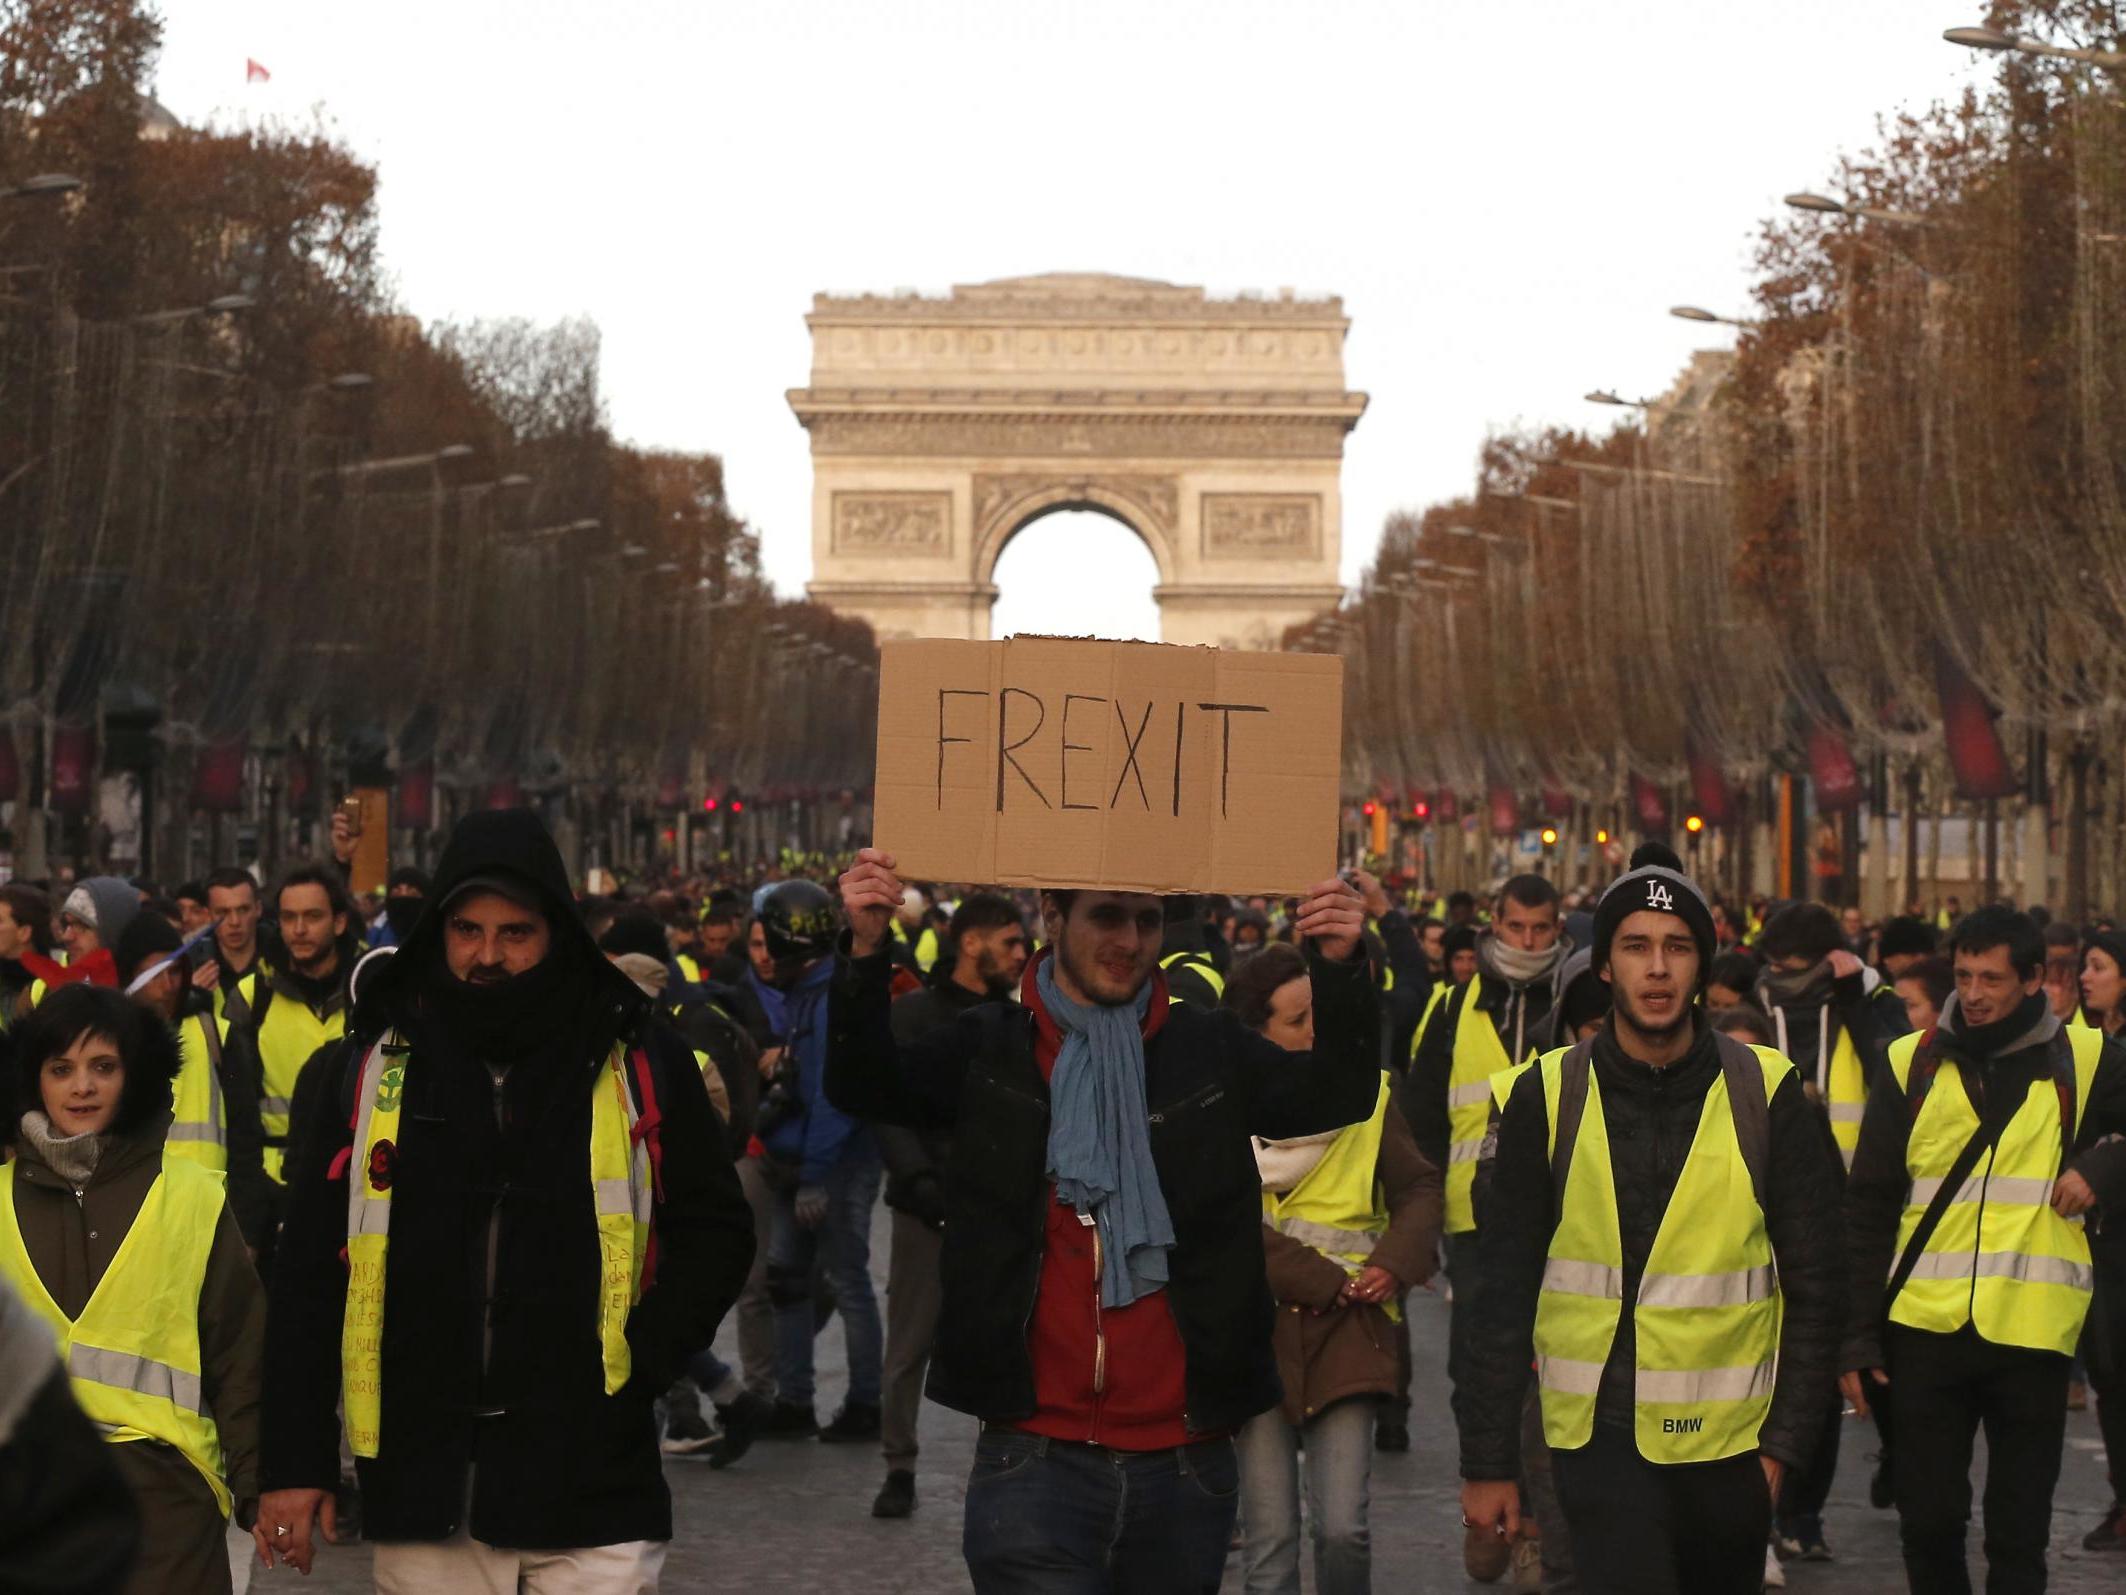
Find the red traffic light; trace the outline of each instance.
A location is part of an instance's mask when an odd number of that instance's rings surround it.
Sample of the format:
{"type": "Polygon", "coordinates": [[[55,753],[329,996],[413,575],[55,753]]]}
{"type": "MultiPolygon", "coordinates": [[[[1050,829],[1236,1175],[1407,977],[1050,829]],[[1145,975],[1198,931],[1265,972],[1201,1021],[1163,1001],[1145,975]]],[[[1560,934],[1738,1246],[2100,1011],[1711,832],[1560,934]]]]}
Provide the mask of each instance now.
{"type": "Polygon", "coordinates": [[[705,812],[715,812],[718,807],[718,799],[712,795],[704,798],[702,807],[705,812]]]}
{"type": "Polygon", "coordinates": [[[1372,816],[1376,811],[1376,804],[1370,800],[1363,803],[1363,813],[1367,816],[1372,816]]]}
{"type": "Polygon", "coordinates": [[[745,806],[743,800],[735,798],[731,800],[730,806],[731,812],[736,813],[743,812],[745,806]]]}

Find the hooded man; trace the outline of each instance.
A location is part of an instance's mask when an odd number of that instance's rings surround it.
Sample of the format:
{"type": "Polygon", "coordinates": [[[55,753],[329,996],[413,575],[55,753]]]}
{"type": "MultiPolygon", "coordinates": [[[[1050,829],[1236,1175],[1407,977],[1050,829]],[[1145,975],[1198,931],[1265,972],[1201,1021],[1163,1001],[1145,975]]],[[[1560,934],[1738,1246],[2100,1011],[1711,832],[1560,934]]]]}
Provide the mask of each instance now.
{"type": "Polygon", "coordinates": [[[1359,947],[1364,908],[1350,883],[1326,880],[1303,901],[1296,926],[1310,947],[1316,1026],[1313,1051],[1295,1054],[1242,1026],[1231,1011],[1172,1001],[1159,963],[1167,916],[1154,893],[1054,890],[1042,894],[1046,950],[1021,979],[1022,1005],[978,1003],[911,1043],[893,1035],[889,918],[903,891],[890,854],[866,848],[840,883],[850,929],[831,984],[827,1093],[848,1114],[954,1134],[943,1192],[942,1301],[928,1383],[931,1399],[984,1420],[968,1491],[964,1549],[977,1595],[1028,1595],[1040,1591],[1200,1591],[1217,1589],[1230,1547],[1239,1480],[1232,1432],[1280,1399],[1261,1228],[1261,1188],[1250,1136],[1287,1140],[1366,1119],[1379,1094],[1378,1006],[1359,947]]]}
{"type": "Polygon", "coordinates": [[[19,954],[20,965],[48,988],[80,982],[106,986],[117,985],[114,948],[129,925],[141,910],[139,890],[121,879],[96,875],[75,885],[61,904],[57,936],[67,955],[65,964],[30,950],[19,954]]]}
{"type": "Polygon", "coordinates": [[[348,1041],[320,1058],[322,1111],[304,1116],[273,1287],[262,1469],[260,1556],[310,1570],[314,1520],[332,1538],[343,1404],[380,1590],[541,1587],[616,1594],[655,1588],[672,1522],[652,1408],[691,1351],[708,1344],[752,1262],[751,1222],[698,1067],[640,990],[599,952],[575,910],[558,850],[534,813],[507,809],[461,820],[440,862],[432,904],[402,948],[365,979],[348,1041]]]}
{"type": "Polygon", "coordinates": [[[1513,1081],[1499,1120],[1464,1370],[1455,1392],[1469,1533],[1511,1538],[1519,1523],[1519,1434],[1531,1364],[1539,1368],[1540,1412],[1581,1589],[1600,1595],[1751,1595],[1760,1588],[1773,1499],[1783,1470],[1806,1459],[1821,1421],[1844,1308],[1844,1263],[1835,1235],[1838,1188],[1823,1125],[1783,1057],[1718,1036],[1695,1001],[1717,940],[1708,903],[1668,850],[1649,843],[1602,899],[1595,918],[1591,963],[1612,990],[1612,1011],[1589,1039],[1550,1051],[1513,1081]]]}

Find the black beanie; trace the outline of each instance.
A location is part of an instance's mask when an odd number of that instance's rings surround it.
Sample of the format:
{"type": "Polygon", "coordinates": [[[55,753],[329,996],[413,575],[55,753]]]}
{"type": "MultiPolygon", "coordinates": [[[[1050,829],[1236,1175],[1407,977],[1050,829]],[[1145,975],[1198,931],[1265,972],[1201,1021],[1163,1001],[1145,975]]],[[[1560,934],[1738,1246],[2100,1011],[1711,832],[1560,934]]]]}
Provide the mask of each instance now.
{"type": "Polygon", "coordinates": [[[1621,922],[1632,913],[1647,910],[1672,914],[1685,922],[1699,948],[1699,983],[1702,987],[1715,953],[1716,937],[1710,907],[1700,888],[1683,873],[1681,863],[1674,852],[1659,842],[1646,842],[1633,854],[1628,872],[1614,881],[1602,896],[1595,913],[1591,948],[1594,968],[1599,972],[1608,961],[1610,945],[1621,922]]]}
{"type": "Polygon", "coordinates": [[[138,913],[125,927],[111,951],[121,985],[129,985],[142,968],[179,948],[184,940],[179,931],[154,912],[138,913]]]}

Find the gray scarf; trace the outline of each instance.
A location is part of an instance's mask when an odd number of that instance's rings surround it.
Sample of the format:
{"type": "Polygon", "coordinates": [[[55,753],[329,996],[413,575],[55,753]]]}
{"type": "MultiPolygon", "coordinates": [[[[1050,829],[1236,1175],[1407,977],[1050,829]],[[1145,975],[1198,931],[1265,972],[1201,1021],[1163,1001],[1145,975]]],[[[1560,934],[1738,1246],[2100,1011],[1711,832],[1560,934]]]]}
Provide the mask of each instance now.
{"type": "Polygon", "coordinates": [[[99,1132],[67,1137],[54,1136],[48,1116],[39,1110],[29,1110],[22,1115],[19,1127],[40,1158],[52,1172],[71,1184],[81,1185],[94,1173],[107,1137],[99,1132]]]}
{"type": "Polygon", "coordinates": [[[1142,1025],[1153,988],[1149,980],[1131,1003],[1113,1006],[1079,1004],[1062,993],[1055,980],[1053,956],[1038,964],[1037,988],[1044,1007],[1063,1036],[1050,1079],[1051,1116],[1047,1171],[1055,1182],[1058,1200],[1096,1223],[1102,1254],[1102,1305],[1119,1309],[1164,1287],[1169,1278],[1168,1253],[1175,1236],[1151,1155],[1145,1097],[1142,1025]]]}

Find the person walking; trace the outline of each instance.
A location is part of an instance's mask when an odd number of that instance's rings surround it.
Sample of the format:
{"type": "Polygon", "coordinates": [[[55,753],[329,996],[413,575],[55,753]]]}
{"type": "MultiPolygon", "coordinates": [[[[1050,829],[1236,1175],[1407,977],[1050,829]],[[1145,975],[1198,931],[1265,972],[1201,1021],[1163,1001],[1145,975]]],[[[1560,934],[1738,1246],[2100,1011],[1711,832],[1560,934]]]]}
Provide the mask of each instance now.
{"type": "Polygon", "coordinates": [[[257,1542],[262,1560],[310,1571],[319,1538],[333,1538],[343,1410],[379,1592],[536,1589],[570,1595],[632,1595],[656,1588],[672,1523],[653,1408],[692,1351],[710,1343],[752,1260],[752,1226],[697,1062],[636,985],[601,955],[575,910],[558,850],[535,814],[523,809],[474,813],[458,823],[439,863],[431,905],[401,948],[365,979],[350,1039],[320,1060],[323,1111],[305,1116],[272,1289],[257,1542]]]}
{"type": "Polygon", "coordinates": [[[2062,1458],[2070,1361],[2089,1309],[2094,1272],[2083,1220],[2092,1206],[2126,1203],[2126,1142],[2095,1143],[2126,1132],[2126,1053],[2099,1030],[2059,1023],[2043,989],[2046,953],[2040,930],[2027,916],[1999,905],[1976,909],[1949,932],[1956,987],[1934,1030],[1892,1043],[1888,1071],[1871,1092],[1844,1200],[1853,1294],[1841,1387],[1857,1409],[1887,1399],[1893,1412],[1895,1496],[1909,1587],[1926,1595],[1958,1595],[1970,1589],[1965,1553],[1973,1437],[1984,1426],[1988,1456],[1984,1528],[1989,1595],[2021,1595],[2046,1588],[2052,1500],[2062,1458]]]}
{"type": "Polygon", "coordinates": [[[265,1299],[218,1176],[165,1150],[179,1057],[173,1035],[154,1013],[111,989],[77,984],[56,990],[13,1033],[17,1124],[12,1161],[0,1170],[0,1276],[56,1338],[80,1408],[99,1425],[140,1512],[140,1552],[123,1589],[141,1595],[217,1595],[231,1588],[226,1526],[250,1527],[255,1509],[265,1299]]]}
{"type": "Polygon", "coordinates": [[[776,1085],[764,1100],[758,1124],[771,1203],[766,1287],[774,1311],[776,1402],[762,1437],[836,1442],[876,1440],[880,1434],[883,1328],[869,1265],[871,1222],[884,1175],[877,1142],[857,1116],[841,1112],[824,1090],[828,1034],[827,1000],[838,921],[832,897],[815,882],[792,880],[777,884],[764,900],[759,916],[772,969],[769,983],[784,999],[784,1041],[776,1085]],[[823,1429],[814,1410],[814,1342],[817,1331],[816,1275],[825,1269],[843,1327],[850,1381],[842,1408],[823,1429]]]}
{"type": "MultiPolygon", "coordinates": [[[[944,1176],[951,1159],[950,1135],[882,1123],[872,1126],[888,1171],[885,1200],[891,1214],[891,1245],[887,1294],[881,1440],[887,1476],[871,1510],[876,1518],[906,1518],[915,1510],[918,1413],[942,1300],[939,1272],[945,1211],[944,1176]]],[[[963,899],[949,923],[933,980],[895,1000],[890,1014],[895,1041],[906,1044],[953,1020],[961,1012],[986,1002],[1008,1001],[1017,988],[1028,958],[1028,936],[1017,906],[998,894],[977,892],[963,899]]]]}
{"type": "Polygon", "coordinates": [[[1156,894],[1070,889],[1042,893],[1045,949],[1021,982],[1022,1006],[981,1005],[906,1046],[891,1034],[889,918],[903,891],[890,854],[866,847],[839,883],[850,926],[831,992],[827,1091],[844,1113],[953,1133],[941,1267],[944,1299],[928,1382],[930,1398],[983,1420],[968,1490],[963,1549],[977,1595],[1217,1590],[1230,1545],[1239,1479],[1231,1433],[1279,1400],[1261,1230],[1261,1186],[1248,1139],[1308,1136],[1365,1119],[1378,1101],[1379,1007],[1359,948],[1364,909],[1348,882],[1324,881],[1302,900],[1296,930],[1310,939],[1317,1041],[1311,1054],[1292,1055],[1219,1009],[1171,1001],[1157,966],[1166,917],[1156,894]]]}
{"type": "MultiPolygon", "coordinates": [[[[1372,1588],[1369,1497],[1375,1407],[1398,1389],[1395,1331],[1405,1290],[1430,1278],[1437,1256],[1442,1205],[1440,1173],[1420,1156],[1403,1115],[1392,1104],[1392,1079],[1384,1071],[1372,1116],[1342,1129],[1280,1141],[1254,1141],[1262,1187],[1267,1280],[1278,1307],[1274,1340],[1284,1397],[1280,1405],[1249,1420],[1238,1436],[1244,1534],[1242,1557],[1247,1595],[1299,1595],[1302,1469],[1317,1595],[1366,1595],[1372,1588]]],[[[1225,1002],[1243,1025],[1294,1053],[1308,1053],[1314,1042],[1312,986],[1305,957],[1296,949],[1279,943],[1241,966],[1228,983],[1225,1002]]]]}
{"type": "Polygon", "coordinates": [[[1592,1038],[1547,1053],[1512,1085],[1498,1124],[1463,1385],[1457,1387],[1465,1522],[1509,1542],[1519,1528],[1518,1439],[1531,1364],[1579,1588],[1602,1595],[1739,1595],[1760,1588],[1773,1501],[1784,1469],[1809,1456],[1834,1368],[1845,1281],[1836,1235],[1837,1189],[1826,1131],[1784,1057],[1719,1036],[1695,1001],[1716,940],[1708,902],[1666,849],[1650,843],[1602,897],[1593,920],[1592,967],[1610,986],[1614,1006],[1592,1038]]]}
{"type": "MultiPolygon", "coordinates": [[[[2082,1538],[2084,1550],[2126,1554],[2126,1226],[2101,1222],[2085,1226],[2092,1258],[2092,1299],[2080,1350],[2095,1395],[2099,1429],[2104,1441],[2113,1499],[2101,1521],[2082,1538]]],[[[2115,931],[2093,930],[2087,936],[2080,979],[2082,1010],[2090,1025],[2113,1039],[2126,1032],[2126,937],[2115,931]]]]}

